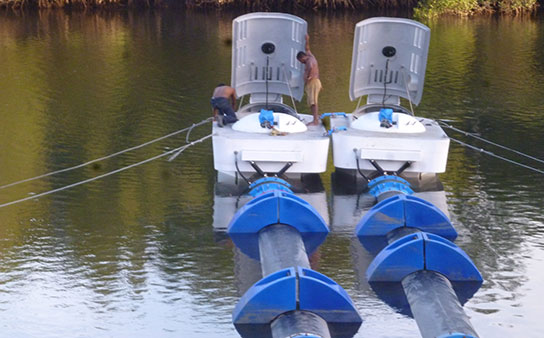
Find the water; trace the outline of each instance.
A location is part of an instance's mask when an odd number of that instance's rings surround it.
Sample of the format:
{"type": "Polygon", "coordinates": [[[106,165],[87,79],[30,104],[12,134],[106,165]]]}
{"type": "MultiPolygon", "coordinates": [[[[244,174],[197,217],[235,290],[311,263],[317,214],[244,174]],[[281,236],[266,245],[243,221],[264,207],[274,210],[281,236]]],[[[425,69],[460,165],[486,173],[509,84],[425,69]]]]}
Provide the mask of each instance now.
{"type": "MultiPolygon", "coordinates": [[[[231,312],[242,291],[257,278],[250,273],[256,267],[234,250],[231,243],[212,231],[215,177],[210,141],[191,148],[173,162],[159,160],[70,190],[0,209],[0,337],[238,337],[231,323],[231,312]]],[[[220,82],[229,82],[231,21],[236,14],[224,12],[190,13],[171,11],[65,13],[44,11],[39,13],[0,12],[0,185],[94,159],[178,130],[210,116],[209,98],[213,87],[220,82]]],[[[457,243],[470,255],[486,280],[480,290],[464,307],[481,337],[543,337],[544,331],[540,322],[544,292],[544,219],[542,208],[544,184],[540,174],[502,162],[452,143],[446,174],[441,175],[450,216],[460,234],[457,243]]],[[[416,112],[421,116],[454,120],[458,127],[543,159],[544,84],[544,25],[539,18],[515,18],[443,19],[430,24],[432,35],[424,96],[416,112]]],[[[312,267],[339,282],[348,291],[365,321],[356,337],[420,337],[415,322],[380,302],[365,282],[364,271],[371,258],[351,236],[355,223],[335,224],[331,235],[312,259],[312,267]]],[[[355,105],[347,98],[354,23],[366,18],[364,14],[301,14],[309,23],[313,51],[320,62],[323,86],[320,111],[351,111],[355,105]]],[[[86,179],[150,157],[185,143],[184,135],[78,170],[0,190],[0,204],[86,179]]],[[[322,177],[332,221],[339,213],[331,187],[332,164],[322,177]]],[[[194,140],[209,133],[209,127],[195,129],[190,137],[194,140]]],[[[451,132],[452,136],[468,142],[466,137],[451,132]]],[[[538,167],[516,155],[512,158],[538,167]]],[[[352,216],[362,212],[355,207],[352,216]]],[[[298,108],[307,113],[304,103],[298,108]]]]}

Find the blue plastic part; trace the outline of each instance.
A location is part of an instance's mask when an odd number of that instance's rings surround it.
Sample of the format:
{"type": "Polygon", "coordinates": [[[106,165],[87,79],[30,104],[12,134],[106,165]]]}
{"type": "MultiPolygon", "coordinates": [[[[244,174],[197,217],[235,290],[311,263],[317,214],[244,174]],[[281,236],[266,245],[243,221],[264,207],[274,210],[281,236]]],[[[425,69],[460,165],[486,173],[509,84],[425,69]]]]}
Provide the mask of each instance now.
{"type": "Polygon", "coordinates": [[[329,130],[328,129],[327,135],[329,136],[333,134],[335,132],[340,131],[344,130],[342,131],[347,131],[347,127],[343,126],[338,127],[334,128],[333,128],[329,130]]]}
{"type": "Polygon", "coordinates": [[[270,323],[278,316],[284,313],[295,310],[308,311],[314,313],[329,323],[361,324],[362,320],[353,303],[343,288],[326,276],[310,269],[299,267],[280,270],[264,278],[252,286],[244,295],[236,306],[233,313],[233,321],[235,325],[246,324],[265,324],[270,323]]]}
{"type": "Polygon", "coordinates": [[[347,118],[347,114],[344,112],[334,112],[330,113],[327,113],[321,114],[320,119],[322,119],[329,116],[334,117],[338,116],[342,116],[347,118]]]}
{"type": "Polygon", "coordinates": [[[446,277],[453,283],[468,282],[482,282],[483,278],[474,264],[464,251],[451,242],[441,237],[428,233],[423,232],[405,236],[390,244],[379,253],[368,267],[366,275],[369,282],[400,282],[403,278],[412,273],[421,270],[428,270],[440,273],[446,277]]]}
{"type": "Polygon", "coordinates": [[[267,226],[275,224],[284,224],[289,225],[298,230],[304,242],[307,254],[313,252],[325,239],[329,231],[328,227],[323,219],[315,209],[308,203],[302,199],[290,193],[276,190],[260,195],[246,204],[236,212],[228,227],[228,233],[237,247],[244,253],[253,259],[260,260],[258,241],[258,233],[267,226]]]}
{"type": "Polygon", "coordinates": [[[392,230],[402,227],[416,228],[422,231],[438,235],[453,241],[457,237],[457,233],[448,217],[439,209],[431,203],[415,196],[397,195],[381,201],[377,204],[368,212],[363,217],[357,226],[355,231],[357,236],[363,245],[366,237],[384,237],[392,230]]]}
{"type": "Polygon", "coordinates": [[[362,320],[349,296],[344,289],[333,280],[326,276],[318,272],[306,268],[298,267],[299,285],[299,309],[315,313],[329,323],[362,323],[362,320]]]}
{"type": "Polygon", "coordinates": [[[291,186],[288,182],[282,179],[274,177],[265,177],[260,179],[259,179],[252,183],[249,187],[250,190],[249,195],[255,197],[272,190],[279,190],[287,192],[292,193],[291,186]]]}
{"type": "Polygon", "coordinates": [[[271,127],[274,123],[274,118],[273,111],[264,109],[262,109],[260,110],[259,121],[261,125],[262,126],[268,122],[271,127]]]}
{"type": "Polygon", "coordinates": [[[263,177],[255,181],[249,185],[249,189],[255,188],[254,187],[264,183],[273,182],[279,183],[286,186],[290,188],[291,186],[292,185],[288,182],[280,178],[276,177],[263,177]]]}
{"type": "Polygon", "coordinates": [[[410,187],[410,183],[402,178],[397,176],[385,175],[372,180],[368,183],[369,193],[375,197],[377,197],[385,192],[396,191],[400,192],[406,195],[410,195],[414,193],[410,187]]]}
{"type": "Polygon", "coordinates": [[[379,114],[379,120],[381,121],[386,120],[390,122],[388,123],[393,123],[392,115],[393,113],[393,109],[389,108],[381,108],[379,114]]]}
{"type": "Polygon", "coordinates": [[[406,180],[399,176],[391,175],[384,175],[373,179],[368,183],[368,188],[371,189],[377,184],[378,184],[384,181],[388,181],[390,180],[397,181],[404,184],[410,187],[410,183],[406,180]]]}
{"type": "Polygon", "coordinates": [[[424,233],[426,254],[425,259],[426,269],[439,272],[446,276],[451,282],[474,281],[483,281],[482,276],[468,255],[461,249],[453,243],[439,236],[424,233]]]}
{"type": "Polygon", "coordinates": [[[297,299],[296,295],[297,289],[297,281],[296,270],[293,268],[287,268],[276,272],[260,280],[249,289],[245,293],[236,305],[233,314],[233,322],[236,324],[268,324],[280,314],[291,311],[296,310],[297,306],[297,299]]]}
{"type": "Polygon", "coordinates": [[[401,238],[386,247],[376,256],[367,269],[367,279],[371,282],[399,282],[408,275],[414,272],[425,269],[424,253],[424,244],[423,240],[419,234],[412,234],[401,238]]]}
{"type": "Polygon", "coordinates": [[[456,333],[451,333],[443,335],[442,335],[436,338],[478,338],[476,337],[471,335],[459,333],[455,332],[456,333]]]}

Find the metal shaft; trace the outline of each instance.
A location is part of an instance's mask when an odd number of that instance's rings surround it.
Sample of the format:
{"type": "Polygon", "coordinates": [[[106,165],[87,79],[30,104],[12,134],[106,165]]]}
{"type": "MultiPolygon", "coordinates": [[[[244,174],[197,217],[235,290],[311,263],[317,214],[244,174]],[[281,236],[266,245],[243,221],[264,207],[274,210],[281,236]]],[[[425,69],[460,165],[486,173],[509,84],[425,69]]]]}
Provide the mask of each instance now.
{"type": "Polygon", "coordinates": [[[407,227],[401,227],[394,230],[393,230],[387,234],[387,240],[389,244],[390,244],[396,241],[401,238],[406,236],[410,234],[413,234],[421,232],[419,229],[407,227]]]}
{"type": "Polygon", "coordinates": [[[295,266],[300,266],[306,268],[310,268],[309,260],[306,252],[304,243],[300,234],[296,229],[288,225],[280,224],[265,227],[259,234],[259,246],[261,266],[263,277],[275,272],[279,270],[295,266]]]}
{"type": "MultiPolygon", "coordinates": [[[[402,282],[403,289],[409,303],[411,311],[423,338],[431,338],[440,337],[452,333],[460,333],[477,337],[478,336],[471,324],[469,318],[465,313],[449,280],[441,274],[434,271],[424,270],[420,270],[405,277],[402,282]]],[[[421,232],[417,229],[404,227],[395,230],[388,234],[388,242],[392,243],[400,238],[410,234],[421,232]]]]}
{"type": "Polygon", "coordinates": [[[283,314],[273,321],[271,325],[272,338],[302,337],[310,335],[325,338],[330,338],[331,336],[326,321],[314,313],[306,311],[295,311],[283,314]]]}
{"type": "Polygon", "coordinates": [[[423,338],[439,337],[453,333],[461,333],[465,335],[478,336],[471,324],[469,318],[465,313],[448,279],[444,276],[434,271],[421,270],[407,276],[401,281],[412,312],[413,316],[416,321],[423,338]]]}
{"type": "MultiPolygon", "coordinates": [[[[259,234],[259,247],[262,275],[266,276],[279,270],[291,267],[298,266],[306,268],[310,268],[309,260],[306,251],[304,243],[300,234],[296,229],[288,225],[282,224],[277,224],[266,227],[259,234]]],[[[327,322],[316,314],[306,311],[295,310],[291,312],[285,313],[276,318],[271,324],[272,338],[284,338],[301,336],[302,337],[309,334],[319,337],[326,338],[331,338],[327,322]]]]}
{"type": "Polygon", "coordinates": [[[388,198],[398,195],[403,194],[402,192],[396,191],[387,191],[389,192],[385,192],[377,196],[377,201],[380,202],[388,198]]]}

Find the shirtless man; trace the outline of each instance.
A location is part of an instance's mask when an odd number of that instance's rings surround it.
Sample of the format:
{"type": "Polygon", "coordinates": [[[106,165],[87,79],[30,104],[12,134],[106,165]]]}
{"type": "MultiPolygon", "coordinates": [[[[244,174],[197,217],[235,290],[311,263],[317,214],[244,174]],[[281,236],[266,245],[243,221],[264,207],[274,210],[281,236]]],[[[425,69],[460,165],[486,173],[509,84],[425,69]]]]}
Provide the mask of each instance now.
{"type": "Polygon", "coordinates": [[[237,120],[235,113],[236,99],[236,93],[235,89],[222,83],[216,87],[214,91],[211,99],[211,103],[213,110],[214,117],[217,121],[220,128],[227,124],[236,122],[237,120]],[[229,104],[229,98],[231,102],[229,104]]]}
{"type": "Polygon", "coordinates": [[[314,55],[311,53],[309,43],[309,37],[307,34],[306,37],[305,52],[300,52],[297,54],[297,58],[301,63],[305,64],[304,78],[305,84],[305,89],[307,97],[307,101],[313,115],[313,120],[310,125],[319,125],[318,112],[318,96],[322,86],[319,77],[319,70],[317,61],[314,55]]]}

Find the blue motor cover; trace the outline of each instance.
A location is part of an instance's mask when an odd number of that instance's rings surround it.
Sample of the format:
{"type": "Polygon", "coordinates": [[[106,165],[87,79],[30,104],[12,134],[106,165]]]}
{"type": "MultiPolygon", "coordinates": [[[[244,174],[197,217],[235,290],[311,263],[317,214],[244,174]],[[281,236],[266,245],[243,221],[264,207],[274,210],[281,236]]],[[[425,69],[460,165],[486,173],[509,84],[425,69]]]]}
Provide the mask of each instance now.
{"type": "Polygon", "coordinates": [[[390,128],[393,124],[393,109],[387,108],[381,108],[379,114],[379,119],[382,127],[390,128]]]}
{"type": "Polygon", "coordinates": [[[260,260],[258,241],[258,232],[267,226],[275,224],[284,224],[292,226],[299,231],[304,242],[306,250],[308,254],[312,253],[325,239],[329,231],[328,227],[323,219],[315,209],[308,203],[302,199],[288,192],[276,190],[270,192],[261,194],[246,204],[236,212],[228,227],[228,233],[234,243],[243,253],[256,260],[260,260]]]}
{"type": "Polygon", "coordinates": [[[259,117],[259,121],[262,128],[266,127],[271,128],[274,124],[274,118],[273,111],[264,109],[261,109],[259,117]]]}

